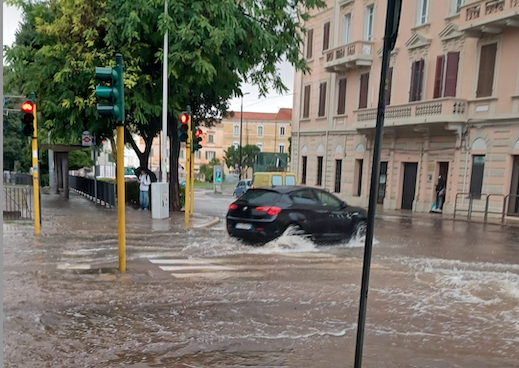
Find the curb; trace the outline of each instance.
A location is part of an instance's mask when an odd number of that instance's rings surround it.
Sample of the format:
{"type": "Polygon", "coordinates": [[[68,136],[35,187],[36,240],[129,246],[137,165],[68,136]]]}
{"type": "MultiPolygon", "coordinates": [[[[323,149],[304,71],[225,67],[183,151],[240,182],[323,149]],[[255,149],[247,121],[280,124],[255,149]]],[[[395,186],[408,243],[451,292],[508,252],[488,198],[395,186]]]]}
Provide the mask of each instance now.
{"type": "Polygon", "coordinates": [[[204,224],[200,226],[198,226],[194,229],[200,229],[209,228],[219,223],[220,222],[220,218],[219,217],[215,217],[208,223],[204,224]]]}

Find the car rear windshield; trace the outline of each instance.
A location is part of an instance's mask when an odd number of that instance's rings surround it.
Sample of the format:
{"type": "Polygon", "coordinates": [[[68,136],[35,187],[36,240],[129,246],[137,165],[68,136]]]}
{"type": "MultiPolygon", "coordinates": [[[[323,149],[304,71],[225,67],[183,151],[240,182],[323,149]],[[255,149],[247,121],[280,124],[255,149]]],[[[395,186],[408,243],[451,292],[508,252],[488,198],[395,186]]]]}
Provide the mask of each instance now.
{"type": "Polygon", "coordinates": [[[251,205],[256,206],[274,205],[280,198],[281,194],[273,191],[265,190],[248,190],[239,200],[246,201],[251,205]]]}

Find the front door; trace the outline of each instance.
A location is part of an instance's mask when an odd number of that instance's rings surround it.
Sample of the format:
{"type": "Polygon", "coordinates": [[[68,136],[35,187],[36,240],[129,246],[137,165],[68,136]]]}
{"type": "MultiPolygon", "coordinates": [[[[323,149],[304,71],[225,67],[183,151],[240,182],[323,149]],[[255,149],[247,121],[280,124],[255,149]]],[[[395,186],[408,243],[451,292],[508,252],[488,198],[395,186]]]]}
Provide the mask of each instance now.
{"type": "Polygon", "coordinates": [[[512,177],[508,209],[508,215],[519,216],[519,160],[519,156],[514,156],[513,163],[512,177]]]}
{"type": "Polygon", "coordinates": [[[379,204],[383,204],[385,196],[387,179],[387,172],[388,162],[381,162],[380,170],[379,183],[379,189],[377,199],[377,203],[379,204]]]}
{"type": "Polygon", "coordinates": [[[404,173],[403,184],[402,201],[401,208],[407,210],[413,210],[413,204],[415,196],[416,183],[417,175],[417,171],[418,163],[404,163],[404,173]]]}

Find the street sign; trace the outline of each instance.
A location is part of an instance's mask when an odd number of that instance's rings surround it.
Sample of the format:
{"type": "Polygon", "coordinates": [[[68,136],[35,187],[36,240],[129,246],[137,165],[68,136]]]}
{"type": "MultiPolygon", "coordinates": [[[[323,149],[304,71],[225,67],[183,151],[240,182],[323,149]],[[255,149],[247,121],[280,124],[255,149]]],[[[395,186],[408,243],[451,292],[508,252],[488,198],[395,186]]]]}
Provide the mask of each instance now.
{"type": "Polygon", "coordinates": [[[92,146],[92,138],[89,132],[90,131],[83,131],[82,136],[82,145],[86,147],[88,147],[92,146]]]}
{"type": "Polygon", "coordinates": [[[217,193],[221,193],[222,191],[223,171],[223,166],[221,165],[215,165],[213,169],[213,180],[214,192],[217,193]]]}

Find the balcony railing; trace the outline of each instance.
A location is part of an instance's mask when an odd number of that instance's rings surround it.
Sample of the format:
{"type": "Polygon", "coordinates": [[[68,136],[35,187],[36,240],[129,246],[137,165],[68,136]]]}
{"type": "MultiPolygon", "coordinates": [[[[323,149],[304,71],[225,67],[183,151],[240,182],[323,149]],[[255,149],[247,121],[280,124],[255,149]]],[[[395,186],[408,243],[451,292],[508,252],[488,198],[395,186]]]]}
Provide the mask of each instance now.
{"type": "MultiPolygon", "coordinates": [[[[385,113],[385,125],[390,126],[414,125],[432,123],[446,123],[465,122],[467,118],[467,101],[455,98],[446,98],[422,102],[415,102],[404,105],[391,106],[387,106],[385,113]]],[[[377,115],[377,108],[371,109],[362,109],[355,112],[356,116],[357,128],[374,128],[377,115]]]]}
{"type": "Polygon", "coordinates": [[[519,24],[519,0],[477,0],[466,3],[461,9],[460,30],[465,31],[472,32],[476,34],[481,33],[500,33],[504,27],[510,26],[517,27],[519,24]]]}
{"type": "Polygon", "coordinates": [[[363,67],[368,67],[372,65],[373,55],[373,43],[366,41],[357,41],[327,51],[325,54],[325,62],[324,66],[326,71],[331,72],[341,72],[349,69],[363,67]]]}

